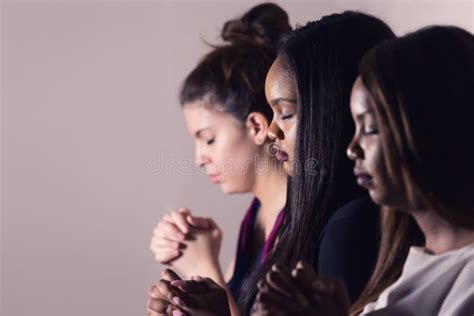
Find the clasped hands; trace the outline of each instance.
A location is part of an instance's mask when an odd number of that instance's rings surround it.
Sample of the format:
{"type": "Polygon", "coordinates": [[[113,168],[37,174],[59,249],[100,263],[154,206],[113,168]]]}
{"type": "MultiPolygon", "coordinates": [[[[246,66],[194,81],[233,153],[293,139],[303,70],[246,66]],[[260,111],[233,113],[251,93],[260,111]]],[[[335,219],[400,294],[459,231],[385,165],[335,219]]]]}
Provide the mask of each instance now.
{"type": "Polygon", "coordinates": [[[191,280],[181,280],[177,274],[170,269],[166,269],[162,274],[162,279],[150,288],[148,293],[149,299],[147,308],[148,316],[169,315],[177,316],[192,315],[203,316],[220,315],[225,316],[230,315],[226,291],[218,285],[212,279],[196,276],[191,278],[191,280]]]}
{"type": "MultiPolygon", "coordinates": [[[[324,278],[316,275],[309,264],[300,261],[291,272],[280,265],[274,265],[271,270],[258,283],[258,293],[251,311],[251,316],[273,315],[278,316],[301,315],[349,316],[350,304],[347,292],[341,279],[329,278],[324,278]]],[[[148,316],[171,315],[225,316],[230,314],[225,290],[209,278],[193,277],[189,280],[181,280],[172,270],[168,269],[163,272],[161,280],[149,289],[148,316]]]]}
{"type": "Polygon", "coordinates": [[[258,293],[251,311],[252,316],[261,316],[266,315],[279,316],[302,315],[343,316],[348,316],[350,309],[350,302],[346,288],[342,280],[335,278],[330,278],[317,276],[310,265],[303,261],[299,261],[291,272],[282,266],[277,264],[273,265],[270,271],[257,283],[258,293]]]}

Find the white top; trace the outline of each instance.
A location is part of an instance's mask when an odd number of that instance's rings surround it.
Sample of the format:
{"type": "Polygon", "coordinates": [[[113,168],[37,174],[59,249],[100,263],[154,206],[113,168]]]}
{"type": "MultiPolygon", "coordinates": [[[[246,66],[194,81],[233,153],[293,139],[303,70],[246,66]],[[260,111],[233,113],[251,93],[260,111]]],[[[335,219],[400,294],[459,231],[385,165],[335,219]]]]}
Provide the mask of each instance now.
{"type": "Polygon", "coordinates": [[[438,255],[427,254],[423,248],[411,247],[400,278],[393,284],[382,292],[377,301],[367,304],[362,313],[363,315],[380,316],[395,315],[399,316],[410,315],[422,316],[439,315],[470,315],[474,315],[474,243],[465,247],[438,255]]]}

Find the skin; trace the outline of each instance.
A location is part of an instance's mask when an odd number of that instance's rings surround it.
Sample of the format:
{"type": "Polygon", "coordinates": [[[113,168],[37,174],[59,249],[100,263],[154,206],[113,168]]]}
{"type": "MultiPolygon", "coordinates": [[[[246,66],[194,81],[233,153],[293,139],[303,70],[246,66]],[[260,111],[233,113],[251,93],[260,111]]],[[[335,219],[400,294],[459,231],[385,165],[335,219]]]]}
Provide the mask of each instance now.
{"type": "Polygon", "coordinates": [[[179,316],[185,315],[204,316],[220,315],[224,316],[231,315],[227,302],[226,291],[223,289],[210,278],[194,277],[190,280],[182,280],[171,270],[167,270],[164,277],[159,283],[152,286],[149,291],[149,301],[147,307],[148,316],[168,315],[179,316]]]}
{"type": "Polygon", "coordinates": [[[426,251],[433,254],[440,254],[461,248],[474,242],[474,231],[456,226],[440,217],[436,212],[428,208],[416,208],[408,202],[404,188],[402,187],[401,182],[387,176],[388,172],[385,166],[382,143],[374,113],[374,102],[363,83],[359,76],[353,87],[351,98],[351,111],[356,127],[356,132],[347,152],[350,159],[354,160],[356,167],[369,175],[372,179],[366,187],[375,203],[404,210],[414,217],[425,237],[426,242],[425,247],[426,251]]]}
{"type": "Polygon", "coordinates": [[[205,101],[200,100],[193,103],[185,105],[183,111],[184,116],[188,130],[188,132],[195,142],[195,162],[197,166],[205,169],[207,175],[216,175],[212,180],[220,186],[222,191],[227,194],[240,193],[250,192],[255,181],[256,174],[246,169],[255,169],[255,161],[251,158],[261,154],[260,149],[257,145],[264,143],[266,136],[261,134],[254,140],[254,135],[245,128],[242,128],[241,123],[231,115],[213,110],[205,101]]]}
{"type": "Polygon", "coordinates": [[[357,178],[358,184],[367,189],[373,201],[380,205],[391,205],[397,207],[406,206],[407,202],[403,197],[405,193],[401,185],[389,176],[384,162],[385,158],[380,141],[380,137],[375,115],[373,108],[373,101],[359,76],[354,84],[351,96],[351,111],[356,128],[354,136],[348,147],[347,152],[348,157],[355,162],[354,172],[357,178]]]}
{"type": "Polygon", "coordinates": [[[278,57],[272,65],[267,75],[265,83],[265,92],[267,100],[273,111],[274,115],[273,119],[270,125],[268,136],[274,141],[277,146],[288,155],[288,159],[282,163],[285,170],[289,175],[293,174],[295,159],[295,149],[297,129],[297,92],[296,83],[293,76],[285,62],[281,57],[278,57]]]}
{"type": "Polygon", "coordinates": [[[345,316],[349,314],[350,302],[348,295],[343,282],[338,279],[317,277],[313,271],[310,265],[302,261],[300,261],[291,272],[278,265],[274,265],[271,271],[267,273],[265,279],[261,280],[258,285],[259,291],[251,315],[255,316],[272,315],[282,316],[299,315],[318,315],[345,316]]]}
{"type": "MultiPolygon", "coordinates": [[[[435,211],[425,208],[419,209],[410,205],[400,181],[387,176],[388,172],[384,162],[384,154],[381,137],[374,112],[374,102],[359,76],[354,84],[351,97],[351,111],[356,127],[355,135],[347,151],[349,158],[355,161],[355,172],[358,177],[358,182],[368,190],[374,202],[382,205],[400,209],[407,212],[413,216],[425,237],[425,251],[434,255],[438,255],[464,247],[474,242],[474,231],[453,225],[437,215],[435,211]]],[[[254,315],[294,315],[296,310],[298,314],[313,315],[349,315],[349,301],[345,287],[337,279],[329,278],[321,278],[315,275],[310,266],[301,262],[290,275],[282,269],[275,269],[260,283],[254,315]],[[281,304],[282,296],[286,296],[292,304],[281,304]],[[296,299],[301,296],[306,299],[296,299]]]]}
{"type": "MultiPolygon", "coordinates": [[[[243,125],[230,114],[217,111],[213,105],[206,98],[192,103],[185,104],[183,111],[188,131],[195,144],[195,155],[196,167],[204,168],[212,183],[219,185],[222,191],[227,194],[252,193],[260,200],[261,206],[256,221],[256,232],[255,249],[251,249],[251,255],[255,257],[272,230],[276,217],[285,204],[286,194],[286,174],[279,163],[270,155],[267,134],[269,125],[264,115],[256,112],[250,113],[243,125]]],[[[222,231],[212,219],[194,216],[189,209],[182,208],[165,214],[154,230],[150,247],[157,261],[169,265],[188,278],[194,275],[199,275],[211,278],[227,291],[232,314],[237,315],[238,309],[226,284],[232,276],[235,263],[235,257],[224,275],[218,260],[222,238],[222,231]]]]}

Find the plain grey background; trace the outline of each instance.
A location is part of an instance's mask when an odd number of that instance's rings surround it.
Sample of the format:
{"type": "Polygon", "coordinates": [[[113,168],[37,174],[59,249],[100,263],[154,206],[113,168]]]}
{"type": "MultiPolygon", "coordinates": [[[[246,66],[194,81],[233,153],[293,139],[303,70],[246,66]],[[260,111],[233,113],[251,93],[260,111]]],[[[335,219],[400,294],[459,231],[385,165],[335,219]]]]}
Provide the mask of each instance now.
{"type": "MultiPolygon", "coordinates": [[[[186,206],[196,213],[215,217],[225,234],[221,256],[222,264],[227,265],[235,249],[238,226],[251,196],[225,196],[193,167],[193,145],[186,132],[177,96],[181,81],[208,49],[203,40],[215,43],[221,26],[227,20],[240,15],[258,1],[1,1],[1,315],[144,315],[148,288],[159,276],[162,267],[155,263],[148,247],[152,229],[163,213],[175,207],[186,206]]],[[[288,12],[293,25],[317,19],[326,14],[354,9],[371,13],[383,19],[400,35],[429,24],[453,24],[474,31],[473,1],[400,1],[278,1],[288,12]]]]}

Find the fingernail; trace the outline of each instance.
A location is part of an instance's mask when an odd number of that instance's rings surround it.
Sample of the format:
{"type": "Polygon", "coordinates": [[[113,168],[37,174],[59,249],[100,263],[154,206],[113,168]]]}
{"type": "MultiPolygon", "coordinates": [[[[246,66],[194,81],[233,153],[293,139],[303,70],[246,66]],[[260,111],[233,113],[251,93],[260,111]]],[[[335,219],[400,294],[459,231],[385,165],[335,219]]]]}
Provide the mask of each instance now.
{"type": "Polygon", "coordinates": [[[184,306],[184,303],[182,299],[178,297],[174,296],[176,297],[173,297],[173,301],[176,305],[180,306],[184,306]]]}
{"type": "Polygon", "coordinates": [[[175,280],[171,282],[171,285],[175,286],[179,286],[177,287],[184,285],[185,282],[181,280],[175,280]]]}
{"type": "Polygon", "coordinates": [[[172,315],[175,316],[185,316],[185,312],[184,314],[181,310],[173,310],[172,315]]]}

